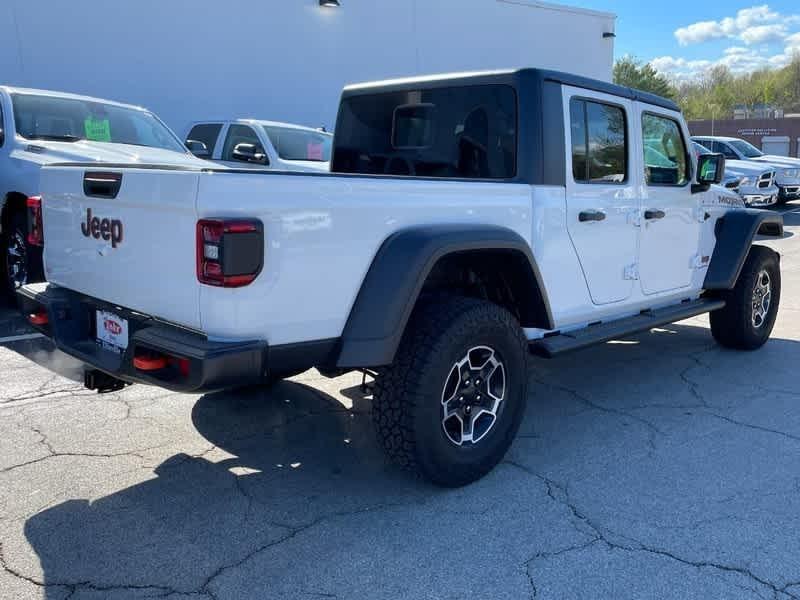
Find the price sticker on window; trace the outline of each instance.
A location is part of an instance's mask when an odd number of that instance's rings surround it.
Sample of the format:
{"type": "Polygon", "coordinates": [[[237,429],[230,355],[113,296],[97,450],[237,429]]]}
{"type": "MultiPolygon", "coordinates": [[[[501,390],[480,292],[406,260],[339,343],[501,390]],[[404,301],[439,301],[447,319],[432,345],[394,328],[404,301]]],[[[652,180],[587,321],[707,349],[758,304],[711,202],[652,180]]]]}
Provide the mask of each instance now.
{"type": "Polygon", "coordinates": [[[111,140],[110,124],[108,119],[95,119],[89,116],[84,123],[86,140],[87,139],[91,141],[110,142],[111,140]]]}

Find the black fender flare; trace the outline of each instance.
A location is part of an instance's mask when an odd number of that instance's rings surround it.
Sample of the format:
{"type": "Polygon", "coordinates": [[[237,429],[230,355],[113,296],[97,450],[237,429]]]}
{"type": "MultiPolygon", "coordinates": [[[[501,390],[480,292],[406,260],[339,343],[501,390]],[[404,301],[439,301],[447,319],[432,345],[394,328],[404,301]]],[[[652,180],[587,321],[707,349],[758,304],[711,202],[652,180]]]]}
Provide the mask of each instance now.
{"type": "Polygon", "coordinates": [[[766,210],[746,209],[728,212],[719,219],[715,226],[716,243],[705,278],[703,288],[707,290],[729,290],[735,286],[756,234],[777,237],[783,237],[783,218],[781,214],[766,210]]]}
{"type": "Polygon", "coordinates": [[[416,301],[429,274],[440,259],[455,253],[486,250],[507,250],[529,267],[525,285],[536,286],[535,292],[541,300],[539,323],[527,325],[552,329],[552,318],[542,278],[529,245],[520,235],[510,229],[498,226],[463,224],[442,224],[413,227],[397,231],[388,237],[379,248],[363,281],[341,336],[337,368],[373,367],[391,364],[416,301]]]}

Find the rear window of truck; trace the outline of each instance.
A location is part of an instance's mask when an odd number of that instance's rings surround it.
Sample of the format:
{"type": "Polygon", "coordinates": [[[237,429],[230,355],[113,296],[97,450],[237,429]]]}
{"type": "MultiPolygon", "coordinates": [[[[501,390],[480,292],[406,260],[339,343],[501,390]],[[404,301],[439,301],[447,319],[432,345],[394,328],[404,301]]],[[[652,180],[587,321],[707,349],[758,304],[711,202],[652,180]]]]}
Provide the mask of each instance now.
{"type": "Polygon", "coordinates": [[[337,125],[332,171],[343,173],[376,174],[475,179],[511,179],[516,173],[517,131],[517,102],[515,90],[510,86],[493,84],[362,95],[343,99],[337,125]]]}

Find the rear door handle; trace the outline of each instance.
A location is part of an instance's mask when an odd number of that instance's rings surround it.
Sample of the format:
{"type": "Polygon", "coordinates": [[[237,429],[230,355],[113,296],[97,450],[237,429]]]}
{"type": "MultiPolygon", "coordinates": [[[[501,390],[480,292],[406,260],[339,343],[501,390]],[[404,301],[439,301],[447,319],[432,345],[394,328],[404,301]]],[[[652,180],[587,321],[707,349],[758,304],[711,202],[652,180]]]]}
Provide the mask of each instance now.
{"type": "Polygon", "coordinates": [[[589,210],[587,211],[583,211],[579,213],[579,221],[582,222],[597,221],[601,221],[605,220],[606,216],[604,212],[596,210],[589,210]]]}
{"type": "Polygon", "coordinates": [[[644,218],[647,220],[654,220],[661,219],[665,217],[665,212],[662,210],[651,209],[647,209],[644,213],[644,218]]]}

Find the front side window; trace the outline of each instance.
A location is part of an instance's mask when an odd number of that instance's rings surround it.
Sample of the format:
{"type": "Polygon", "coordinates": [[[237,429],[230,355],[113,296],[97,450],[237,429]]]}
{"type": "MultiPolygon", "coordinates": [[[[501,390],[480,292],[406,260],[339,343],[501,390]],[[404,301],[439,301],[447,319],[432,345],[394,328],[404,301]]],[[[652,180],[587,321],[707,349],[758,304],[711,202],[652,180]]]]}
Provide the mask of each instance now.
{"type": "Polygon", "coordinates": [[[83,140],[160,148],[185,153],[186,149],[165,125],[152,114],[146,111],[88,100],[53,97],[30,94],[12,94],[12,101],[17,134],[28,140],[48,140],[72,142],[83,140]]]}
{"type": "Polygon", "coordinates": [[[330,160],[332,145],[332,134],[318,131],[267,125],[263,125],[263,129],[281,159],[286,160],[321,162],[326,162],[330,160]]]}
{"type": "Polygon", "coordinates": [[[343,173],[406,175],[429,177],[479,179],[510,179],[516,175],[517,143],[517,101],[515,89],[509,85],[487,84],[369,94],[345,98],[341,105],[337,126],[332,171],[343,173]]]}
{"type": "Polygon", "coordinates": [[[570,118],[571,122],[573,175],[577,183],[624,183],[627,179],[627,133],[625,113],[621,107],[577,98],[573,98],[570,103],[570,118]]]}
{"type": "Polygon", "coordinates": [[[264,149],[255,131],[249,126],[233,124],[229,127],[224,144],[221,160],[226,161],[254,162],[254,154],[264,155],[264,149]],[[247,154],[243,151],[247,149],[247,154]]]}
{"type": "Polygon", "coordinates": [[[747,158],[755,158],[765,155],[760,150],[748,142],[744,140],[734,140],[730,142],[731,146],[743,156],[747,158]]]}
{"type": "Polygon", "coordinates": [[[688,182],[688,163],[686,147],[679,125],[673,119],[653,114],[645,113],[642,117],[642,125],[644,148],[645,182],[649,185],[673,185],[682,186],[688,182]]]}

